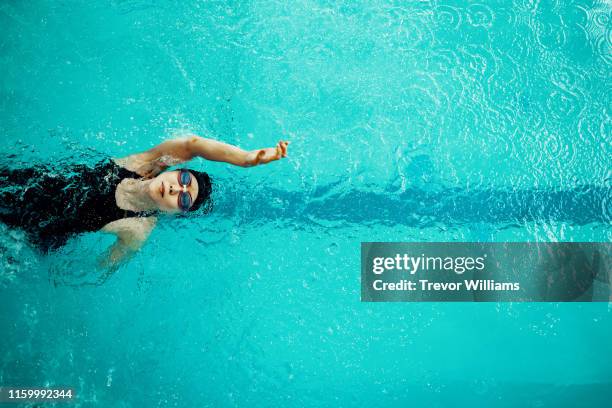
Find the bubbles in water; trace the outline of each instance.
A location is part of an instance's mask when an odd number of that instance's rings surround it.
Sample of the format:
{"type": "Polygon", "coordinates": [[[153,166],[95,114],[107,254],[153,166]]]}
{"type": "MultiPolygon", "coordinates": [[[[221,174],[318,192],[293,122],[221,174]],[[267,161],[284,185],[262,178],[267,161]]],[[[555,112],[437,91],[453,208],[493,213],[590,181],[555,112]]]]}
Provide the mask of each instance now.
{"type": "Polygon", "coordinates": [[[106,386],[111,388],[113,379],[113,374],[115,370],[115,368],[110,368],[107,373],[106,380],[106,386]]]}
{"type": "Polygon", "coordinates": [[[328,254],[333,256],[338,254],[339,250],[339,247],[337,243],[332,243],[327,247],[326,251],[328,254]]]}

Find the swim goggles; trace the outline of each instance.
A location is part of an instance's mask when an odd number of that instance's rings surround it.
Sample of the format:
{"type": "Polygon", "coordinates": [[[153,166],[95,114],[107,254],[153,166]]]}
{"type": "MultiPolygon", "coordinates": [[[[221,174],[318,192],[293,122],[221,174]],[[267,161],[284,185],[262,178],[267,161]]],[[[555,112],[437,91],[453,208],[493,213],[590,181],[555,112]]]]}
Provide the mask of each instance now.
{"type": "Polygon", "coordinates": [[[183,211],[188,211],[192,203],[192,198],[190,194],[187,190],[187,187],[192,183],[192,177],[190,172],[185,169],[180,169],[178,175],[178,183],[183,189],[178,196],[178,207],[183,211]]]}

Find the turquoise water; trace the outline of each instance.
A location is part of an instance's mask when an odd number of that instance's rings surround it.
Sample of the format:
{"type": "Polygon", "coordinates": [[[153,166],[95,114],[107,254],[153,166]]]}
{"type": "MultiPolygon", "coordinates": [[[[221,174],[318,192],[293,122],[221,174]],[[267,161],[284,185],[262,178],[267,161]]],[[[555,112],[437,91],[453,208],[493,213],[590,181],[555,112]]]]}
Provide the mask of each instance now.
{"type": "Polygon", "coordinates": [[[292,140],[288,160],[248,170],[197,160],[192,166],[208,171],[217,181],[214,213],[197,220],[164,218],[142,250],[102,285],[90,259],[113,239],[99,233],[76,239],[59,253],[44,258],[31,251],[18,232],[4,229],[0,243],[0,385],[64,385],[76,388],[79,407],[356,406],[604,406],[610,397],[612,312],[607,304],[360,304],[360,241],[611,241],[611,81],[612,7],[608,1],[376,2],[166,2],[113,0],[81,2],[0,2],[0,151],[31,162],[88,161],[94,151],[120,156],[143,150],[167,138],[193,132],[251,149],[275,144],[281,138],[292,140]]]}

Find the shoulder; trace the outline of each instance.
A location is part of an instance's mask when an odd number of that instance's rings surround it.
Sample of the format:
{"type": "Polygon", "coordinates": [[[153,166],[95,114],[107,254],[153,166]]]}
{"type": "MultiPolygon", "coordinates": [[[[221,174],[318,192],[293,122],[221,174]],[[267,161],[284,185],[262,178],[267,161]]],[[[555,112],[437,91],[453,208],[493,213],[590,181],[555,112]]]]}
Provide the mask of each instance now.
{"type": "Polygon", "coordinates": [[[140,176],[144,176],[144,174],[141,174],[140,168],[142,167],[143,162],[136,157],[134,157],[138,155],[129,156],[120,158],[111,158],[115,165],[121,168],[123,168],[136,174],[140,176]]]}

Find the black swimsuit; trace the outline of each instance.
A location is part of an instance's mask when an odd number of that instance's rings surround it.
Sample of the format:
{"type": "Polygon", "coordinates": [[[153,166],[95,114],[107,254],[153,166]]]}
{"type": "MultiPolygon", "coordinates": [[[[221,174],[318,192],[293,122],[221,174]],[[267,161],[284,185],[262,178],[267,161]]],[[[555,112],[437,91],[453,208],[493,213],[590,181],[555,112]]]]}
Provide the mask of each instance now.
{"type": "Polygon", "coordinates": [[[145,216],[151,213],[139,213],[121,209],[116,205],[115,193],[117,185],[125,178],[141,178],[141,176],[118,165],[111,158],[105,158],[92,167],[84,165],[74,165],[68,168],[62,169],[61,173],[54,173],[44,168],[32,168],[18,169],[0,168],[0,220],[9,226],[23,229],[32,243],[44,252],[57,248],[65,244],[69,237],[75,234],[99,230],[109,222],[128,217],[145,216]]]}

